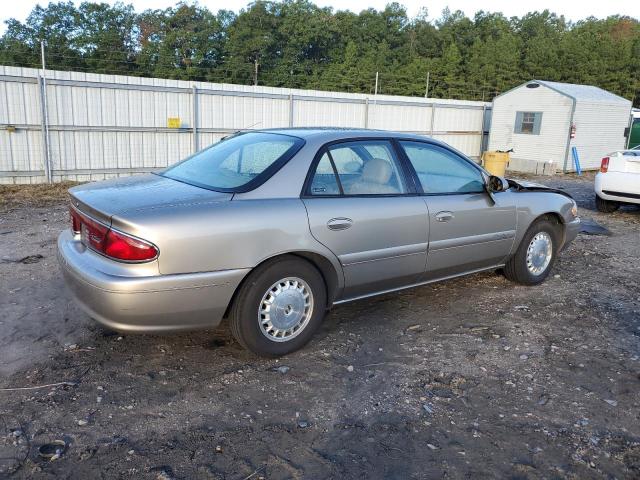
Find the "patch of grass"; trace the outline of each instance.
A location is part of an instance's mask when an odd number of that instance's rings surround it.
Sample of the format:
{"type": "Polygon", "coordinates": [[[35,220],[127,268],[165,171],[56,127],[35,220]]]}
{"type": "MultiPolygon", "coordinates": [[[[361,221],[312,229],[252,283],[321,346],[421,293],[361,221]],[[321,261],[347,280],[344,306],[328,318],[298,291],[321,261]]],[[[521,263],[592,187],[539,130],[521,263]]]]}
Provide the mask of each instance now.
{"type": "Polygon", "coordinates": [[[5,208],[13,206],[25,206],[40,207],[62,202],[67,200],[68,196],[68,189],[79,183],[67,181],[62,183],[48,184],[3,185],[0,185],[0,208],[5,208]]]}

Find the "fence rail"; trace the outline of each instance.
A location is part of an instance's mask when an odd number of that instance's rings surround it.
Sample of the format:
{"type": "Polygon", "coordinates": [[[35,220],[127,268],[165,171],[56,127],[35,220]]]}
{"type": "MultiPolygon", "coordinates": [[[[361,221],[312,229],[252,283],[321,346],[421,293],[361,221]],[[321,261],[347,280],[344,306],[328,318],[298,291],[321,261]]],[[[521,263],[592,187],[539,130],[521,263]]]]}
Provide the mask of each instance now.
{"type": "Polygon", "coordinates": [[[50,180],[96,180],[115,176],[152,171],[166,166],[216,141],[228,134],[242,129],[305,126],[331,126],[386,129],[427,135],[444,140],[472,157],[478,157],[486,140],[490,104],[478,102],[302,90],[182,81],[73,72],[45,71],[44,78],[39,70],[0,66],[0,183],[38,183],[50,180]]]}

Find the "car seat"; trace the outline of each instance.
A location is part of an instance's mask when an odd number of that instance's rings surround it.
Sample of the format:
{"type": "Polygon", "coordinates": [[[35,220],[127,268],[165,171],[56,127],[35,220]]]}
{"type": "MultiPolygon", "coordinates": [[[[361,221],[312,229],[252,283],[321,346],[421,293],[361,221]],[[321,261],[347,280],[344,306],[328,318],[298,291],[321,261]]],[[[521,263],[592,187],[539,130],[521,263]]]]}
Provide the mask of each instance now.
{"type": "Polygon", "coordinates": [[[373,158],[364,164],[360,178],[350,186],[345,193],[350,194],[394,194],[401,192],[396,186],[389,184],[393,175],[393,170],[389,161],[378,158],[373,158]]]}

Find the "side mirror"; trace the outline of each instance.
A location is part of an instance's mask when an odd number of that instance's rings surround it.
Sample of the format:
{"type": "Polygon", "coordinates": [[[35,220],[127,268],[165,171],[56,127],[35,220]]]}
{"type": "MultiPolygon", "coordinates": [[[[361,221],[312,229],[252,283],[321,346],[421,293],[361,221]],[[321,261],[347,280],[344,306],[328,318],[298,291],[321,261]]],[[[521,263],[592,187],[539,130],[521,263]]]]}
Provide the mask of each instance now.
{"type": "Polygon", "coordinates": [[[490,193],[494,193],[506,191],[509,187],[509,183],[505,178],[493,175],[489,177],[487,184],[487,189],[490,193]]]}

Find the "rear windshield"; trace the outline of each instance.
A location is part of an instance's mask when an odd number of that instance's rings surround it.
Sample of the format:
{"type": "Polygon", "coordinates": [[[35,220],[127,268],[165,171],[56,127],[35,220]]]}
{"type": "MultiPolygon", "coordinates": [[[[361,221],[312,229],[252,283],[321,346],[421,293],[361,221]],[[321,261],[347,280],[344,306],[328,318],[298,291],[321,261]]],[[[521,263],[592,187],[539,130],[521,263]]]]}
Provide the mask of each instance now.
{"type": "Polygon", "coordinates": [[[175,165],[161,172],[163,176],[194,185],[214,190],[231,192],[236,191],[246,191],[256,187],[264,181],[276,171],[297,152],[304,142],[299,138],[280,134],[260,132],[250,132],[236,135],[223,140],[175,165]]]}

